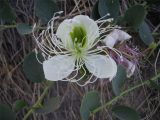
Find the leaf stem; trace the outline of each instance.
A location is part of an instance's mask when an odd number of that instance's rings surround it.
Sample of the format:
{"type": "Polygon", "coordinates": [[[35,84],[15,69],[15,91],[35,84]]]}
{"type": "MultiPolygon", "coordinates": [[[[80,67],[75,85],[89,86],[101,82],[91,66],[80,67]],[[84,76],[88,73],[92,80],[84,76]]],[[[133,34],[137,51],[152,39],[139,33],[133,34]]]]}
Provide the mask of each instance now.
{"type": "MultiPolygon", "coordinates": [[[[128,89],[123,92],[118,96],[114,97],[113,99],[108,102],[105,103],[101,106],[97,108],[93,111],[92,110],[92,114],[94,114],[105,108],[110,106],[110,104],[111,106],[113,102],[115,102],[123,96],[132,91],[136,89],[137,88],[141,87],[141,86],[149,84],[149,80],[147,80],[143,82],[142,83],[132,87],[128,89]]],[[[157,78],[160,78],[160,73],[157,74],[157,75],[150,79],[153,81],[157,80],[157,78]]]]}
{"type": "Polygon", "coordinates": [[[34,108],[37,108],[39,105],[39,103],[40,105],[43,100],[45,96],[48,92],[49,88],[54,84],[52,83],[50,84],[46,87],[41,95],[38,100],[27,113],[23,118],[22,120],[27,120],[28,118],[35,110],[34,108]]]}

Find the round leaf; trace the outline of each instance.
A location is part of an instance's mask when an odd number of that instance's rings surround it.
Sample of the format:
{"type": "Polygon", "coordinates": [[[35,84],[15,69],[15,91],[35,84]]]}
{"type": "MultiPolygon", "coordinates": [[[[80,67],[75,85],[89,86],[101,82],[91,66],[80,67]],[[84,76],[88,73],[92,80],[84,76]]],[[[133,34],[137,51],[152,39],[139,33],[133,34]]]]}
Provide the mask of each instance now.
{"type": "Polygon", "coordinates": [[[100,17],[98,9],[98,0],[93,7],[91,17],[95,20],[99,19],[100,17]]]}
{"type": "Polygon", "coordinates": [[[114,116],[120,119],[121,120],[140,120],[140,118],[137,112],[133,109],[129,107],[125,106],[124,106],[120,105],[122,106],[117,106],[113,107],[112,111],[114,116]]]}
{"type": "Polygon", "coordinates": [[[144,22],[140,25],[139,30],[139,35],[141,39],[146,45],[150,45],[154,40],[153,35],[152,37],[151,31],[147,23],[145,22],[144,22]]]}
{"type": "Polygon", "coordinates": [[[47,113],[54,112],[57,108],[58,110],[58,108],[60,105],[60,98],[58,97],[53,97],[51,98],[44,103],[42,108],[36,109],[36,112],[41,113],[47,113]]]}
{"type": "Polygon", "coordinates": [[[100,16],[102,17],[108,14],[108,13],[111,15],[104,18],[112,18],[117,19],[119,12],[119,7],[120,5],[119,0],[99,0],[99,3],[98,8],[100,16]]]}
{"type": "Polygon", "coordinates": [[[1,0],[0,3],[0,21],[7,22],[11,22],[15,20],[16,16],[14,12],[9,4],[7,0],[1,0]]]}
{"type": "Polygon", "coordinates": [[[20,23],[22,24],[18,24],[16,27],[19,34],[23,35],[32,33],[32,27],[26,24],[20,23]]]}
{"type": "Polygon", "coordinates": [[[16,112],[22,109],[26,106],[27,106],[27,103],[23,100],[19,100],[15,101],[15,102],[13,106],[14,111],[16,111],[16,112]]]}
{"type": "Polygon", "coordinates": [[[10,111],[12,110],[7,106],[3,104],[0,104],[0,120],[16,120],[16,116],[14,112],[10,111]]]}
{"type": "Polygon", "coordinates": [[[121,93],[121,89],[123,85],[126,78],[126,72],[125,68],[121,65],[118,65],[117,73],[113,80],[112,81],[112,88],[115,94],[115,95],[119,95],[121,93]]]}
{"type": "Polygon", "coordinates": [[[44,71],[43,73],[43,68],[42,64],[39,63],[37,59],[38,57],[39,61],[43,61],[43,56],[41,54],[37,54],[37,58],[36,59],[36,54],[35,52],[31,52],[30,54],[25,57],[23,65],[23,69],[26,76],[30,81],[35,82],[41,82],[45,80],[44,71]]]}
{"type": "Polygon", "coordinates": [[[137,30],[144,20],[144,19],[146,15],[146,11],[142,5],[136,5],[134,6],[133,6],[127,10],[124,16],[124,20],[131,26],[136,30],[137,30]]]}
{"type": "Polygon", "coordinates": [[[47,22],[53,17],[54,13],[58,11],[58,8],[56,4],[53,0],[35,0],[35,12],[38,17],[44,22],[47,22]]]}
{"type": "Polygon", "coordinates": [[[80,113],[83,120],[88,120],[89,118],[90,113],[95,109],[101,105],[100,100],[100,98],[98,92],[94,91],[93,91],[86,93],[83,98],[82,101],[80,109],[80,113]]]}

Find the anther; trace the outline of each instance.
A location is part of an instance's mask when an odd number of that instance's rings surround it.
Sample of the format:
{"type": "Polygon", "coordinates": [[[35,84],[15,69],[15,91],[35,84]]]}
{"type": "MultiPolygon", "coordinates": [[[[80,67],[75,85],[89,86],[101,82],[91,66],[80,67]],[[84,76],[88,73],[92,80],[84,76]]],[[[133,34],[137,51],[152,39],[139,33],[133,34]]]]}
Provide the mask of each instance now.
{"type": "Polygon", "coordinates": [[[103,48],[99,46],[97,46],[98,51],[99,50],[102,50],[103,48]]]}

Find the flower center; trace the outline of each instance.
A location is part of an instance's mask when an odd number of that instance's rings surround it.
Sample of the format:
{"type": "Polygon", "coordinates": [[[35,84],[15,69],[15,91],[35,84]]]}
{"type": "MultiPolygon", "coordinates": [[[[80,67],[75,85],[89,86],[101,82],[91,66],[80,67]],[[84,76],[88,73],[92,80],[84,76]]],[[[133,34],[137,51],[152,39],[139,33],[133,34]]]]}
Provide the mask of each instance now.
{"type": "Polygon", "coordinates": [[[70,35],[73,43],[74,49],[74,55],[76,55],[76,57],[81,58],[84,56],[85,52],[86,45],[87,41],[86,34],[87,34],[85,28],[84,30],[83,26],[77,25],[76,27],[75,25],[73,29],[70,33],[70,35]]]}

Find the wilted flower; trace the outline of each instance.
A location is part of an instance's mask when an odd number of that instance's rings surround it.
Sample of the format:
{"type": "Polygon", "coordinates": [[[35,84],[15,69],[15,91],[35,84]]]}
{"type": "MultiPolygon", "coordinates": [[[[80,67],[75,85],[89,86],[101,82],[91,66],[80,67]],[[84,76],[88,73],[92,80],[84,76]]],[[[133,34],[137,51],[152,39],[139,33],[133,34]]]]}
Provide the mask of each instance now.
{"type": "MultiPolygon", "coordinates": [[[[105,44],[107,46],[111,49],[119,52],[123,52],[122,50],[118,50],[113,47],[117,44],[117,42],[123,43],[121,42],[123,42],[130,39],[131,37],[129,34],[123,31],[118,29],[114,29],[111,33],[109,33],[103,41],[105,44]]],[[[136,66],[136,64],[135,63],[130,61],[126,58],[122,56],[121,57],[120,61],[117,61],[118,63],[123,65],[126,69],[127,77],[131,77],[133,74],[135,70],[136,66]]],[[[126,53],[129,52],[135,55],[137,54],[135,53],[133,53],[137,51],[131,50],[133,51],[129,51],[129,49],[126,49],[129,47],[123,46],[123,49],[127,50],[125,51],[126,53]]]]}
{"type": "Polygon", "coordinates": [[[113,29],[112,27],[102,27],[107,20],[97,21],[92,20],[88,16],[84,15],[78,15],[71,19],[67,19],[62,22],[58,27],[55,34],[54,25],[54,21],[59,17],[54,17],[48,24],[47,29],[42,31],[38,38],[34,36],[39,47],[44,55],[46,59],[43,63],[43,68],[46,80],[56,81],[60,80],[65,81],[75,82],[80,85],[85,85],[89,83],[95,82],[98,78],[107,78],[112,81],[117,72],[117,65],[114,59],[110,55],[108,51],[103,48],[108,48],[112,50],[121,57],[117,51],[117,50],[113,48],[114,44],[118,41],[122,41],[131,38],[131,36],[124,32],[120,30],[116,29],[105,37],[103,34],[113,29]],[[88,70],[91,76],[82,84],[78,83],[86,76],[88,70]],[[107,46],[101,46],[97,44],[101,42],[101,43],[105,42],[107,46]],[[83,75],[79,74],[82,69],[83,71],[83,75]],[[98,23],[100,24],[98,27],[98,23]]]}
{"type": "Polygon", "coordinates": [[[114,46],[118,41],[122,42],[131,38],[131,36],[127,33],[123,31],[118,29],[114,29],[111,33],[109,33],[103,41],[104,41],[107,46],[113,48],[111,47],[115,47],[114,46]]]}

